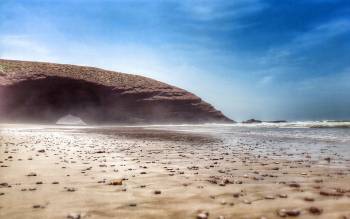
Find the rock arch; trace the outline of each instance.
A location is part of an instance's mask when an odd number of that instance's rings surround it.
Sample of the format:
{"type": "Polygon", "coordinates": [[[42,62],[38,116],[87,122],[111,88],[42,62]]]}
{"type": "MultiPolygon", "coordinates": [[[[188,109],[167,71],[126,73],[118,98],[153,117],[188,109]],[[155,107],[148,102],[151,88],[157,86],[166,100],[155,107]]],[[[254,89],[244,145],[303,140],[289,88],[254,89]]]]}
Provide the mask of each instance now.
{"type": "Polygon", "coordinates": [[[0,77],[0,120],[5,121],[54,123],[60,118],[68,114],[79,117],[88,124],[125,123],[188,123],[211,122],[230,122],[232,121],[196,96],[181,89],[144,77],[103,70],[95,68],[47,63],[0,60],[0,65],[2,65],[3,73],[0,77]]]}

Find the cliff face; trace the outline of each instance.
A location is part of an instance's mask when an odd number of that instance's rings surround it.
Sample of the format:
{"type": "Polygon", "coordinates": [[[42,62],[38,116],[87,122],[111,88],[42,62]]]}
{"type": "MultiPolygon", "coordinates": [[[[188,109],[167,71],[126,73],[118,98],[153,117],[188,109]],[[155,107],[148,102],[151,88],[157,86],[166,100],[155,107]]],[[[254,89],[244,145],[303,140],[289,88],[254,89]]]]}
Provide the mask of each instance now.
{"type": "Polygon", "coordinates": [[[226,123],[232,121],[200,98],[186,91],[155,80],[140,76],[115,72],[89,67],[36,62],[13,61],[0,59],[0,121],[7,122],[31,122],[54,123],[60,118],[68,114],[80,117],[85,122],[89,124],[122,123],[126,124],[145,123],[196,123],[211,122],[226,123]]]}

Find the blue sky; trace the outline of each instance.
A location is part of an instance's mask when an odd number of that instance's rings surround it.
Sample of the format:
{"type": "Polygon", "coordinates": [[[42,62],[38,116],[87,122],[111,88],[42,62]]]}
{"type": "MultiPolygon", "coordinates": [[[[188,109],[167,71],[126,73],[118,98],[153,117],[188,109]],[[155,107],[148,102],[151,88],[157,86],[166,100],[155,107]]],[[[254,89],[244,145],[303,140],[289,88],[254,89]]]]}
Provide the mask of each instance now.
{"type": "Polygon", "coordinates": [[[50,0],[0,0],[0,58],[46,61],[96,66],[117,71],[140,74],[175,85],[193,92],[235,120],[254,118],[269,120],[279,119],[298,120],[337,119],[350,119],[350,0],[213,0],[184,0],[180,1],[170,0],[50,0]]]}

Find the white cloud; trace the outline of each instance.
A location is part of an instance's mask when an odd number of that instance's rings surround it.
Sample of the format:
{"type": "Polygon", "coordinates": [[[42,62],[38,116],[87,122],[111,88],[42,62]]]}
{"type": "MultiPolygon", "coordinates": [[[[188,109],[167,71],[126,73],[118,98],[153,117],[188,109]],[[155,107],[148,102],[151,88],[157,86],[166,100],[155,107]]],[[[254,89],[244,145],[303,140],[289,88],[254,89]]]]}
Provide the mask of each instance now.
{"type": "Polygon", "coordinates": [[[260,85],[265,85],[269,84],[273,81],[274,77],[275,76],[269,75],[265,76],[258,82],[260,85]]]}
{"type": "Polygon", "coordinates": [[[22,35],[3,35],[5,36],[0,36],[0,58],[19,59],[27,59],[30,57],[39,57],[42,59],[48,59],[50,55],[49,49],[46,47],[40,42],[35,39],[31,38],[30,36],[22,35]]]}
{"type": "Polygon", "coordinates": [[[301,81],[297,84],[297,89],[302,92],[306,92],[308,93],[312,92],[320,94],[325,93],[340,93],[348,95],[348,93],[350,89],[350,66],[343,71],[339,73],[330,75],[324,76],[315,77],[310,79],[306,79],[301,81]]]}
{"type": "Polygon", "coordinates": [[[305,47],[309,47],[318,44],[323,43],[327,40],[335,36],[348,32],[350,32],[350,20],[346,19],[337,19],[326,23],[322,24],[303,34],[296,38],[293,43],[293,47],[296,48],[305,47]]]}
{"type": "Polygon", "coordinates": [[[337,19],[326,23],[316,26],[310,30],[304,33],[299,34],[292,40],[284,45],[276,47],[272,47],[265,56],[259,59],[259,63],[268,65],[279,64],[285,64],[292,65],[297,64],[305,60],[305,56],[304,58],[301,51],[306,50],[323,43],[327,43],[327,40],[339,35],[350,32],[350,20],[344,19],[337,19]],[[289,59],[289,58],[293,56],[293,59],[289,59]],[[293,62],[290,61],[293,60],[293,62]]]}
{"type": "Polygon", "coordinates": [[[229,17],[234,18],[240,17],[256,12],[262,9],[266,6],[261,0],[243,0],[227,1],[220,0],[216,1],[181,1],[180,5],[183,11],[188,14],[194,19],[201,21],[207,21],[225,18],[229,17]]]}

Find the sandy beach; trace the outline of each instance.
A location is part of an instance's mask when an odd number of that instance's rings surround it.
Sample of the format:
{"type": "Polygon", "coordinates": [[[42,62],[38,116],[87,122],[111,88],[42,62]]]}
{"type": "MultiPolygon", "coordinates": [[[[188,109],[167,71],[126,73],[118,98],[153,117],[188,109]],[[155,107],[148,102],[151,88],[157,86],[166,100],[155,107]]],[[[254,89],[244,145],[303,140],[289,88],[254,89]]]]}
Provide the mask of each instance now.
{"type": "MultiPolygon", "coordinates": [[[[350,162],[348,142],[341,143],[330,140],[303,140],[282,135],[270,135],[258,136],[256,130],[233,131],[226,129],[212,128],[216,133],[203,129],[189,131],[185,128],[170,127],[106,127],[102,128],[94,127],[36,126],[24,125],[1,125],[0,136],[0,218],[175,218],[321,218],[327,219],[332,218],[346,219],[350,217],[350,162]],[[310,141],[319,146],[311,147],[310,141]]],[[[267,130],[263,133],[271,133],[267,130]]]]}

